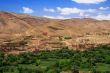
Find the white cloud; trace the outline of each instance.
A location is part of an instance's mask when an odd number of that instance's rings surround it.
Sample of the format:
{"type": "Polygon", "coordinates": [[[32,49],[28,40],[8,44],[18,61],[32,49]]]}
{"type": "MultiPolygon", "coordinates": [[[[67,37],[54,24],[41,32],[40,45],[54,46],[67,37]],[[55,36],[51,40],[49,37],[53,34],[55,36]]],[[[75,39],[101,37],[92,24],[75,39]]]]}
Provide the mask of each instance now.
{"type": "Polygon", "coordinates": [[[101,7],[98,9],[102,10],[106,10],[110,8],[108,7],[101,7]]]}
{"type": "Polygon", "coordinates": [[[83,11],[86,11],[84,12],[94,13],[98,10],[95,9],[88,9],[83,11]]]}
{"type": "Polygon", "coordinates": [[[44,15],[43,17],[54,19],[70,19],[62,16],[50,16],[44,15]]]}
{"type": "Polygon", "coordinates": [[[56,16],[47,16],[47,15],[44,15],[44,17],[47,17],[47,18],[52,18],[52,19],[70,19],[71,18],[71,15],[74,17],[74,14],[75,14],[75,17],[78,17],[78,18],[85,18],[86,17],[86,18],[93,18],[98,20],[110,20],[110,14],[108,12],[105,14],[105,11],[101,11],[109,8],[108,7],[100,7],[99,9],[80,9],[80,8],[76,8],[76,7],[71,8],[71,7],[69,8],[69,7],[64,7],[65,8],[57,7],[56,9],[53,9],[55,13],[56,12],[57,14],[60,14],[58,16],[56,15],[56,16]],[[73,14],[73,15],[72,14],[73,14]],[[67,15],[67,16],[66,16],[67,15]]]}
{"type": "Polygon", "coordinates": [[[98,20],[110,20],[110,14],[105,15],[101,14],[103,15],[92,16],[90,17],[98,20]]]}
{"type": "Polygon", "coordinates": [[[89,14],[85,14],[85,17],[89,18],[91,16],[89,14]]]}
{"type": "Polygon", "coordinates": [[[66,15],[78,13],[80,12],[80,9],[76,8],[65,8],[57,7],[58,12],[60,12],[60,14],[66,15]]]}
{"type": "Polygon", "coordinates": [[[50,16],[44,15],[43,17],[54,19],[56,18],[54,16],[50,16]]]}
{"type": "Polygon", "coordinates": [[[22,7],[23,11],[23,13],[33,13],[34,11],[30,8],[26,7],[22,7]]]}
{"type": "Polygon", "coordinates": [[[53,9],[44,8],[44,11],[51,12],[55,12],[55,10],[53,9]]]}
{"type": "Polygon", "coordinates": [[[85,17],[89,18],[90,14],[85,13],[81,13],[80,12],[79,17],[85,17]]]}
{"type": "MultiPolygon", "coordinates": [[[[89,14],[84,14],[84,16],[83,14],[84,18],[91,18],[99,20],[110,20],[110,14],[105,15],[101,14],[103,15],[92,16],[89,14]]],[[[44,15],[43,17],[54,19],[70,19],[71,17],[58,16],[48,16],[44,15]]]]}
{"type": "Polygon", "coordinates": [[[80,13],[79,16],[83,16],[84,14],[85,13],[80,13]]]}
{"type": "Polygon", "coordinates": [[[94,9],[85,9],[73,8],[65,8],[57,7],[57,12],[58,12],[63,15],[78,14],[82,15],[81,16],[85,13],[94,13],[98,10],[94,9]]]}
{"type": "Polygon", "coordinates": [[[77,3],[81,3],[90,4],[96,4],[107,1],[105,0],[71,0],[77,3]]]}

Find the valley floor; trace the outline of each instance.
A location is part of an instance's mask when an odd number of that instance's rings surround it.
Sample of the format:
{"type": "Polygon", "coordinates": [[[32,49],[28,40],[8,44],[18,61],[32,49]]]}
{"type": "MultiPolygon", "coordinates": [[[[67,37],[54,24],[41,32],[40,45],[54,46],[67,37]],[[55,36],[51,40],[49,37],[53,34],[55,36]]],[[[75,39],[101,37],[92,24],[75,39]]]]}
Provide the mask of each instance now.
{"type": "Polygon", "coordinates": [[[0,73],[70,73],[88,73],[110,73],[110,46],[108,45],[105,45],[101,46],[84,51],[72,50],[67,49],[69,48],[63,48],[58,50],[46,51],[33,52],[23,53],[18,55],[14,55],[10,54],[11,55],[5,55],[2,51],[0,54],[0,73]]]}

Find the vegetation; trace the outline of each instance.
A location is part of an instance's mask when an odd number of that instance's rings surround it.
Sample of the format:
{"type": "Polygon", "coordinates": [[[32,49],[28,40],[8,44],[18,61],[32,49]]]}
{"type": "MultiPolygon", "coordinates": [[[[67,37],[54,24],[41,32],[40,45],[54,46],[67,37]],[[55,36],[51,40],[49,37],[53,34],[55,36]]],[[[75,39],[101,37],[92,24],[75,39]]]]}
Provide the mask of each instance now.
{"type": "Polygon", "coordinates": [[[66,36],[63,38],[68,40],[73,38],[70,36],[66,36]]]}
{"type": "Polygon", "coordinates": [[[59,50],[47,51],[42,51],[34,53],[30,53],[30,52],[17,55],[5,55],[5,54],[1,52],[0,55],[0,73],[59,73],[63,71],[71,71],[73,73],[79,73],[79,71],[82,71],[94,73],[110,73],[110,46],[104,45],[105,46],[100,46],[96,48],[92,48],[88,50],[82,52],[80,51],[70,50],[67,48],[63,48],[59,50]]]}

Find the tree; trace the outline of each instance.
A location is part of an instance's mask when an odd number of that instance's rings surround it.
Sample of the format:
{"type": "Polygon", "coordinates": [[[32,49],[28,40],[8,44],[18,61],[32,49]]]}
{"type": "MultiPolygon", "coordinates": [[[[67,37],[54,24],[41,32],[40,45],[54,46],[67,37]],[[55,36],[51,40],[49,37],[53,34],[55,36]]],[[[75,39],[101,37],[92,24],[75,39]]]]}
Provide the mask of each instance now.
{"type": "Polygon", "coordinates": [[[79,66],[78,66],[75,64],[74,64],[71,69],[72,73],[79,73],[79,66]]]}
{"type": "Polygon", "coordinates": [[[41,60],[40,62],[40,60],[36,60],[36,66],[40,65],[41,60]]]}
{"type": "Polygon", "coordinates": [[[3,66],[4,54],[3,52],[0,52],[0,67],[3,66]]]}
{"type": "Polygon", "coordinates": [[[97,73],[96,68],[97,67],[92,67],[91,70],[92,73],[97,73]]]}

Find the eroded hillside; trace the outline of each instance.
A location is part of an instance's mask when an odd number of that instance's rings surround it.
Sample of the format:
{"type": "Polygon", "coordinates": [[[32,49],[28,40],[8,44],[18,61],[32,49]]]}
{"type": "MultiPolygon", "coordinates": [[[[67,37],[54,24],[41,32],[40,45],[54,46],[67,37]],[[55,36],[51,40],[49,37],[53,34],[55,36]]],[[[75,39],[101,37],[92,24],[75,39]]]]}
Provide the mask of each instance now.
{"type": "Polygon", "coordinates": [[[58,19],[49,19],[47,18],[30,16],[25,14],[20,14],[4,12],[0,12],[0,50],[7,52],[14,53],[16,53],[28,51],[48,50],[59,49],[63,47],[68,47],[71,49],[76,49],[83,50],[87,49],[91,47],[94,47],[101,44],[109,44],[110,42],[110,21],[104,21],[106,20],[100,21],[93,19],[88,18],[80,19],[75,18],[73,19],[60,20],[58,19]]]}

